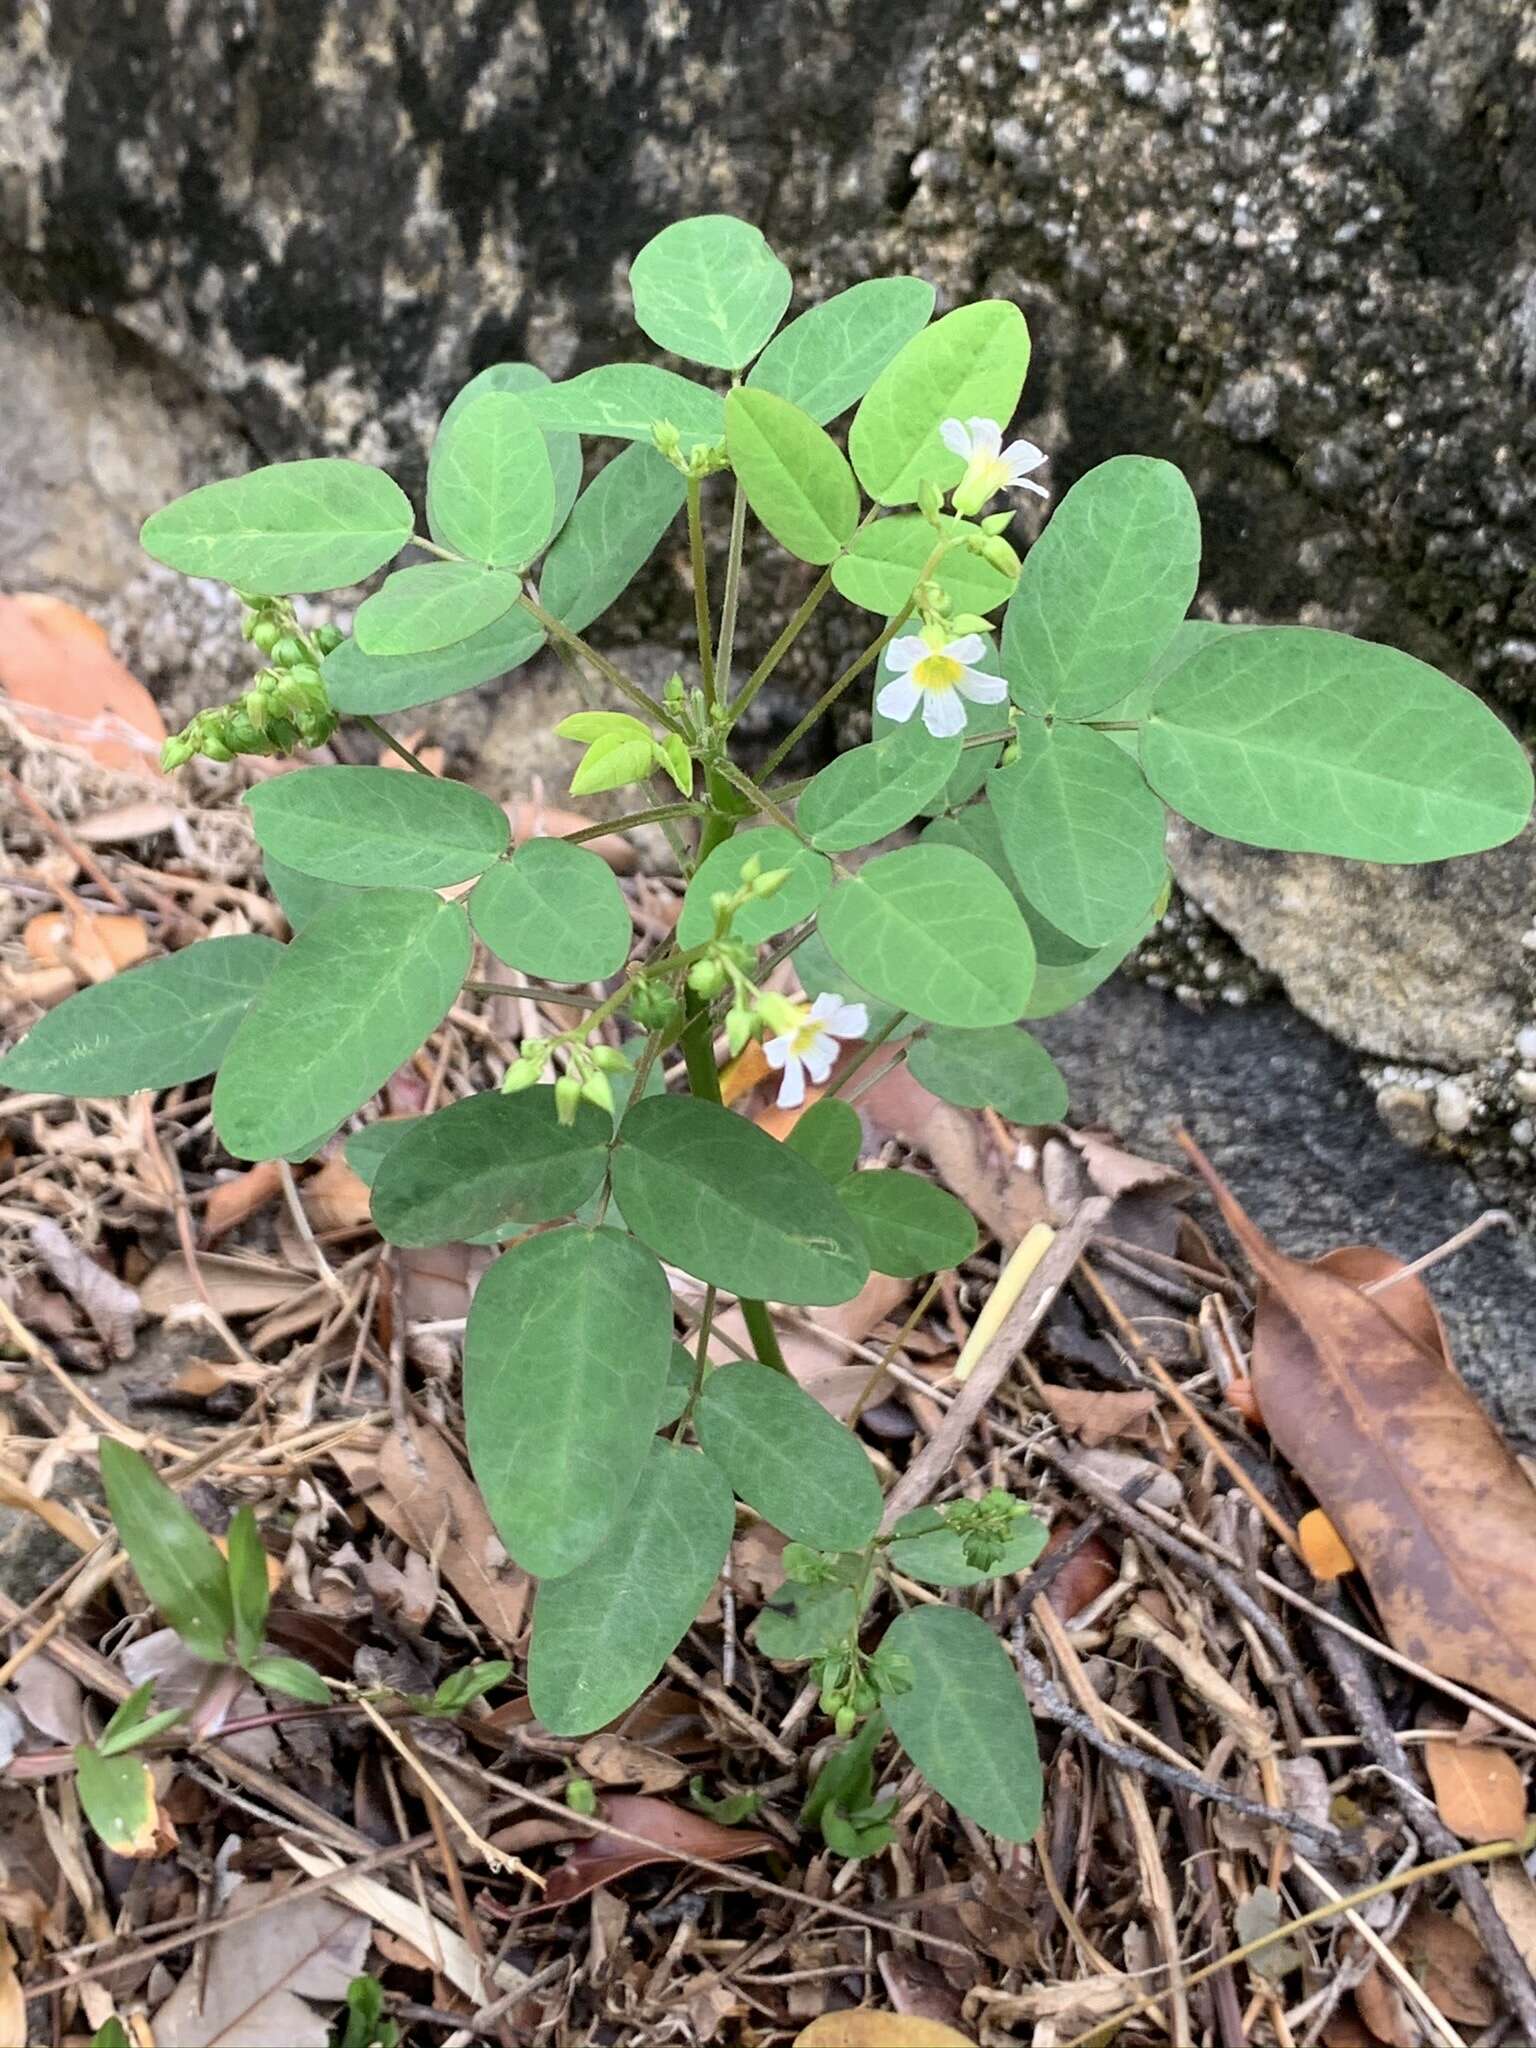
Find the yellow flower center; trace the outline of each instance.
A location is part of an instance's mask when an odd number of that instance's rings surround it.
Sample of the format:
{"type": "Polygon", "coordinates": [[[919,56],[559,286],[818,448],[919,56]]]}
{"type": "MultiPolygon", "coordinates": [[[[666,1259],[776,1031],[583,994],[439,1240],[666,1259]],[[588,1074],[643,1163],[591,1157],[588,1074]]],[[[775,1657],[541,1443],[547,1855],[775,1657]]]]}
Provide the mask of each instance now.
{"type": "Polygon", "coordinates": [[[791,1045],[794,1055],[802,1057],[810,1051],[827,1027],[823,1019],[808,1014],[791,1035],[791,1045]]]}
{"type": "Polygon", "coordinates": [[[963,664],[944,654],[934,653],[919,660],[910,672],[912,679],[920,688],[935,692],[946,692],[955,688],[965,672],[963,664]]]}
{"type": "Polygon", "coordinates": [[[953,507],[963,518],[972,516],[998,492],[1008,486],[1010,479],[1009,466],[998,456],[980,450],[971,456],[964,474],[953,495],[953,507]]]}

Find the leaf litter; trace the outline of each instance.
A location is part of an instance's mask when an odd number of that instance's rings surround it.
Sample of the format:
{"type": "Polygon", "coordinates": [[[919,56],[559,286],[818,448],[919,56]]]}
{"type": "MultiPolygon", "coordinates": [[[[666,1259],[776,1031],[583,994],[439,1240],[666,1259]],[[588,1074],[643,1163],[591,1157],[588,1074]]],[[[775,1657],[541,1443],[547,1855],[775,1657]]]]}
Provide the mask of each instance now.
{"type": "MultiPolygon", "coordinates": [[[[1245,1264],[1229,1267],[1201,1228],[1188,1177],[1095,1131],[1022,1130],[929,1097],[893,1049],[858,1095],[865,1163],[906,1161],[966,1201],[986,1236],[976,1255],[933,1287],[879,1278],[841,1309],[781,1312],[779,1336],[799,1382],[860,1433],[889,1489],[945,1425],[965,1344],[1016,1247],[1099,1196],[1113,1205],[1026,1347],[927,1492],[936,1501],[1006,1485],[1028,1497],[1051,1531],[1029,1573],[975,1590],[910,1589],[979,1612],[1009,1646],[1040,1723],[1047,1805],[1037,1841],[1011,1848],[962,1825],[883,1747],[873,1790],[898,1802],[890,1848],[848,1863],[798,1818],[827,1741],[797,1667],[759,1654],[752,1628],[781,1585],[780,1545],[744,1521],[728,1576],[647,1696],[602,1735],[573,1741],[539,1729],[523,1691],[529,1586],[503,1554],[464,1462],[457,1349],[484,1248],[386,1249],[340,1142],[291,1177],[222,1156],[195,1086],[131,1105],[22,1100],[0,1128],[0,1649],[14,1754],[0,1773],[0,2035],[25,2003],[82,2039],[115,2012],[160,2044],[329,2041],[350,1979],[369,1971],[412,2042],[694,2040],[815,2047],[1104,2039],[1274,2043],[1454,2038],[1532,2013],[1536,1883],[1499,1845],[1524,1827],[1536,1740],[1536,1495],[1456,1374],[1428,1285],[1374,1246],[1292,1260],[1214,1189],[1245,1264]],[[108,1549],[93,1447],[103,1416],[148,1449],[216,1539],[242,1504],[255,1508],[275,1587],[270,1642],[342,1681],[419,1698],[475,1660],[507,1659],[510,1676],[448,1719],[339,1701],[323,1711],[253,1688],[226,1700],[194,1750],[167,1737],[149,1753],[164,1850],[136,1864],[109,1857],[82,1825],[69,1758],[145,1674],[196,1710],[202,1682],[108,1549]],[[1476,1861],[1295,1930],[1306,1912],[1430,1860],[1423,1810],[1476,1861]],[[1376,1766],[1396,1732],[1406,1780],[1376,1766]],[[1296,1528],[1316,1578],[1286,1556],[1296,1528]]],[[[0,1030],[18,1031],[74,987],[212,932],[282,932],[236,799],[246,770],[197,767],[174,794],[86,710],[65,735],[25,731],[0,708],[0,754],[51,825],[22,820],[0,922],[0,1030]]],[[[494,1084],[537,1005],[469,995],[371,1112],[410,1116],[494,1084]]],[[[626,838],[597,839],[648,930],[676,912],[676,886],[626,838]]],[[[517,837],[575,826],[537,801],[514,808],[517,837]]],[[[735,1357],[746,1333],[723,1301],[710,1355],[735,1357]]],[[[775,1129],[761,1078],[743,1069],[739,1107],[775,1129]]],[[[679,1333],[697,1327],[702,1296],[678,1276],[679,1333]]]]}

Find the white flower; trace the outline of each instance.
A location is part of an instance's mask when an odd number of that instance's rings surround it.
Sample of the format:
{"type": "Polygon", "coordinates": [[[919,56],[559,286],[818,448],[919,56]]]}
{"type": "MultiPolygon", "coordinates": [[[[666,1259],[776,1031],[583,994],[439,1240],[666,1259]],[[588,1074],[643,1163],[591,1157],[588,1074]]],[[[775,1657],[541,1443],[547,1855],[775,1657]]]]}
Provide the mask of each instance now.
{"type": "Polygon", "coordinates": [[[953,495],[954,509],[963,516],[973,516],[1001,489],[1026,489],[1046,498],[1050,495],[1044,486],[1029,479],[1029,473],[1048,459],[1043,451],[1029,441],[1017,440],[1003,448],[1001,427],[996,421],[974,416],[966,424],[955,418],[945,419],[938,431],[947,449],[967,461],[967,469],[953,495]]]}
{"type": "Polygon", "coordinates": [[[1007,683],[970,666],[985,655],[987,643],[981,634],[968,634],[944,644],[921,634],[893,639],[884,656],[892,677],[876,695],[877,711],[896,722],[905,723],[921,703],[924,724],[934,737],[952,737],[965,731],[967,716],[961,697],[982,704],[999,704],[1007,697],[1007,683]]]}
{"type": "Polygon", "coordinates": [[[769,1068],[783,1073],[776,1103],[783,1108],[797,1108],[805,1099],[807,1074],[818,1087],[829,1078],[843,1040],[863,1038],[868,1030],[867,1008],[862,1003],[847,1004],[836,993],[822,993],[801,1016],[794,1028],[765,1042],[764,1051],[769,1068]]]}

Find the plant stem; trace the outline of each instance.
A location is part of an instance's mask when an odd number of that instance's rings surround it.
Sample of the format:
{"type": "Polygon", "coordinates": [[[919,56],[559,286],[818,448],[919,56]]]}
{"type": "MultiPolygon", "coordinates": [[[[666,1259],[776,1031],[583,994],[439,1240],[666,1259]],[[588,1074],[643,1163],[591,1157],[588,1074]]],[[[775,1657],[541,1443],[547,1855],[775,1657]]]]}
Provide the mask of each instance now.
{"type": "Polygon", "coordinates": [[[814,614],[831,587],[831,567],[824,571],[757,667],[749,677],[730,709],[730,717],[733,724],[743,715],[788,649],[814,614]]]}
{"type": "Polygon", "coordinates": [[[703,814],[705,807],[696,801],[686,800],[662,805],[626,814],[611,820],[598,822],[561,836],[567,843],[576,844],[611,834],[618,834],[648,824],[661,824],[674,819],[696,817],[703,814]]]}
{"type": "Polygon", "coordinates": [[[712,644],[707,567],[703,537],[701,511],[701,480],[691,476],[687,481],[687,516],[696,628],[702,684],[706,703],[712,708],[716,701],[714,656],[712,644]]]}
{"type": "Polygon", "coordinates": [[[859,1051],[825,1091],[826,1096],[835,1097],[845,1088],[907,1019],[907,1012],[897,1011],[874,1037],[862,1044],[859,1051]]]}
{"type": "Polygon", "coordinates": [[[716,661],[718,699],[728,704],[742,565],[746,503],[739,481],[735,484],[722,603],[719,644],[716,661]]]}
{"type": "Polygon", "coordinates": [[[402,742],[389,733],[377,720],[368,715],[358,715],[357,722],[410,766],[415,771],[432,779],[438,779],[430,768],[402,742]]]}
{"type": "Polygon", "coordinates": [[[463,991],[488,997],[529,998],[578,1009],[596,1009],[603,999],[584,992],[572,992],[556,988],[524,983],[504,985],[472,979],[462,983],[463,991]]]}
{"type": "Polygon", "coordinates": [[[540,623],[550,637],[584,659],[608,682],[632,703],[645,711],[671,732],[682,732],[681,724],[666,707],[630,678],[611,661],[545,609],[537,599],[524,591],[519,600],[520,605],[540,623]]]}
{"type": "Polygon", "coordinates": [[[729,784],[781,827],[790,832],[807,847],[814,846],[811,839],[773,797],[733,764],[723,763],[720,772],[729,784]]]}

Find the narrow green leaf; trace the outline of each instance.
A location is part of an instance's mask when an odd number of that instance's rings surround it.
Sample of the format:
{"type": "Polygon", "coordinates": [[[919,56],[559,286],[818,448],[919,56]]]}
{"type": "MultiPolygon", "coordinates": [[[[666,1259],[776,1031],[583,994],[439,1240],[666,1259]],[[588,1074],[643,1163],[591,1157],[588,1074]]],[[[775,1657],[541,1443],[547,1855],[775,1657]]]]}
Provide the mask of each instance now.
{"type": "Polygon", "coordinates": [[[227,1534],[227,1574],[233,1612],[235,1646],[239,1662],[246,1667],[260,1655],[270,1598],[266,1553],[251,1506],[240,1506],[232,1520],[227,1534]]]}
{"type": "MultiPolygon", "coordinates": [[[[888,616],[899,612],[908,602],[940,536],[920,515],[898,515],[874,521],[854,535],[847,554],[833,564],[833,586],[849,601],[865,609],[888,616]]],[[[949,597],[956,611],[986,613],[1009,601],[1016,581],[962,546],[946,553],[928,578],[949,597]]],[[[946,514],[941,523],[943,534],[960,532],[964,523],[946,514]]]]}
{"type": "Polygon", "coordinates": [[[320,911],[341,900],[351,892],[344,886],[322,880],[291,867],[270,854],[264,854],[262,865],[267,884],[295,935],[320,911]]]}
{"type": "Polygon", "coordinates": [[[157,1807],[151,1773],[142,1759],[132,1755],[105,1757],[89,1745],[80,1745],[75,1752],[77,1793],[85,1816],[106,1846],[121,1856],[142,1857],[152,1852],[156,1829],[157,1807]]]}
{"type": "Polygon", "coordinates": [[[933,1507],[920,1507],[901,1517],[895,1525],[887,1555],[893,1568],[907,1577],[946,1587],[970,1587],[1000,1576],[1009,1576],[1029,1570],[1043,1551],[1049,1532],[1045,1524],[1032,1515],[1019,1517],[999,1559],[985,1572],[966,1564],[963,1538],[950,1528],[942,1515],[933,1507]]]}
{"type": "Polygon", "coordinates": [[[525,1240],[506,1253],[483,1276],[471,1306],[465,1342],[464,1397],[470,1461],[493,1520],[513,1559],[536,1576],[555,1578],[583,1564],[610,1537],[636,1488],[654,1430],[672,1342],[671,1296],[661,1266],[633,1239],[611,1230],[570,1227],[525,1240]]]}
{"type": "MultiPolygon", "coordinates": [[[[453,398],[439,423],[438,434],[441,438],[469,404],[489,392],[509,392],[526,399],[531,392],[547,390],[552,382],[545,372],[530,363],[506,362],[488,366],[469,381],[453,398]]],[[[583,465],[580,437],[574,432],[546,432],[545,441],[555,483],[555,511],[552,531],[559,532],[568,517],[581,486],[583,465]]]]}
{"type": "Polygon", "coordinates": [[[153,558],[184,573],[230,583],[248,594],[281,595],[328,590],[360,581],[393,557],[410,537],[414,519],[408,498],[386,474],[368,465],[340,458],[318,458],[274,465],[200,487],[149,517],[141,532],[141,544],[153,558]]]}
{"type": "Polygon", "coordinates": [[[711,1594],[733,1537],[734,1513],[730,1485],[699,1452],[653,1440],[635,1491],[602,1547],[571,1573],[541,1584],[534,1607],[528,1675],[530,1705],[543,1728],[558,1735],[588,1734],[621,1714],[646,1691],[711,1594]]]}
{"type": "Polygon", "coordinates": [[[650,363],[606,365],[525,396],[525,402],[542,427],[650,443],[655,425],[665,422],[678,429],[683,454],[700,445],[715,445],[724,438],[724,404],[717,392],[650,363]]]}
{"type": "Polygon", "coordinates": [[[791,403],[768,392],[738,388],[726,400],[726,445],[732,468],[757,519],[788,552],[807,562],[820,565],[831,563],[852,538],[859,519],[859,491],[847,461],[827,432],[791,403]]]}
{"type": "Polygon", "coordinates": [[[922,1777],[962,1815],[1006,1841],[1029,1843],[1038,1828],[1041,1809],[1041,1776],[1032,1717],[1008,1654],[992,1630],[976,1614],[946,1606],[916,1608],[898,1618],[886,1633],[881,1647],[912,1661],[912,1687],[883,1701],[894,1733],[922,1777]]]}
{"type": "Polygon", "coordinates": [[[556,513],[555,479],[544,435],[518,394],[506,391],[486,391],[472,400],[441,426],[430,455],[427,484],[428,522],[433,537],[478,563],[519,570],[531,562],[551,537],[556,513]]]}
{"type": "Polygon", "coordinates": [[[198,1658],[222,1663],[234,1622],[228,1573],[224,1560],[211,1538],[142,1456],[114,1439],[98,1439],[98,1455],[107,1502],[116,1531],[149,1600],[198,1658]]]}
{"type": "Polygon", "coordinates": [[[686,485],[683,475],[654,448],[641,443],[624,450],[601,470],[579,500],[545,560],[540,579],[540,603],[573,631],[580,632],[621,594],[654,550],[685,501],[686,485]]]}
{"type": "Polygon", "coordinates": [[[1049,1053],[1033,1036],[1009,1024],[984,1030],[937,1029],[910,1044],[907,1062],[913,1077],[941,1099],[965,1107],[991,1107],[1018,1124],[1054,1123],[1065,1115],[1068,1102],[1067,1084],[1049,1053]]]}
{"type": "Polygon", "coordinates": [[[935,289],[920,278],[896,277],[863,281],[806,312],[775,336],[749,372],[747,386],[769,391],[796,405],[823,426],[859,399],[906,342],[925,327],[933,311],[935,289]]]}
{"type": "Polygon", "coordinates": [[[496,1659],[470,1665],[452,1673],[440,1683],[432,1698],[433,1711],[443,1714],[459,1714],[471,1704],[506,1682],[511,1675],[513,1667],[508,1659],[496,1659]]]}
{"type": "Polygon", "coordinates": [[[924,1020],[973,1028],[1014,1021],[1026,1007],[1034,972],[1034,950],[1026,923],[1007,889],[981,861],[958,849],[927,843],[876,857],[830,893],[818,914],[819,930],[829,952],[857,983],[924,1020]]]}
{"type": "Polygon", "coordinates": [[[487,871],[471,895],[469,911],[475,930],[495,954],[507,964],[544,979],[574,982],[604,979],[622,969],[634,937],[629,909],[611,868],[588,848],[547,837],[525,841],[510,861],[499,862],[487,871]]]}
{"type": "Polygon", "coordinates": [[[153,1681],[147,1681],[132,1692],[119,1706],[109,1719],[95,1746],[102,1757],[110,1757],[140,1747],[184,1717],[185,1709],[180,1707],[156,1712],[150,1711],[154,1687],[153,1681]]]}
{"type": "Polygon", "coordinates": [[[1100,733],[1060,722],[1048,727],[1030,722],[1019,731],[1017,760],[993,771],[988,781],[988,797],[1000,827],[1004,850],[1026,896],[1065,934],[1090,948],[1103,945],[1142,916],[1161,890],[1166,874],[1164,809],[1135,762],[1100,733]]]}
{"type": "Polygon", "coordinates": [[[239,1159],[288,1157],[318,1143],[373,1094],[443,1020],[468,971],[472,946],[464,911],[426,891],[383,889],[364,891],[316,915],[284,953],[280,965],[245,1016],[224,1059],[214,1091],[214,1123],[226,1148],[239,1159]]]}
{"type": "Polygon", "coordinates": [[[356,613],[353,631],[362,653],[372,656],[411,656],[458,645],[502,617],[517,603],[522,589],[517,574],[468,562],[438,561],[409,567],[392,573],[378,592],[365,600],[356,613]]]}
{"type": "Polygon", "coordinates": [[[314,766],[253,785],[245,797],[262,849],[305,875],[353,888],[386,886],[443,887],[480,875],[502,856],[511,835],[504,811],[487,797],[466,785],[410,772],[367,766],[314,766]]]}
{"type": "Polygon", "coordinates": [[[862,1143],[862,1128],[858,1112],[844,1101],[828,1096],[811,1105],[797,1120],[784,1142],[793,1151],[804,1158],[834,1185],[845,1180],[857,1167],[862,1143]]]}
{"type": "Polygon", "coordinates": [[[969,1211],[955,1198],[917,1174],[898,1169],[872,1168],[850,1174],[839,1187],[841,1199],[863,1234],[874,1271],[909,1278],[957,1267],[977,1248],[977,1230],[969,1211]]]}
{"type": "Polygon", "coordinates": [[[655,235],[632,259],[629,282],[637,324],[656,345],[686,359],[720,369],[740,370],[761,350],[780,322],[792,291],[791,277],[757,228],[728,215],[714,214],[680,220],[655,235]]]}
{"type": "Polygon", "coordinates": [[[776,1662],[804,1662],[846,1643],[856,1618],[856,1593],[853,1587],[840,1584],[809,1586],[786,1580],[769,1595],[752,1628],[753,1639],[760,1653],[776,1662]]]}
{"type": "Polygon", "coordinates": [[[571,1214],[600,1186],[606,1168],[611,1119],[591,1104],[581,1103],[571,1124],[559,1123],[551,1088],[535,1087],[510,1096],[495,1092],[476,1095],[412,1122],[383,1155],[372,1186],[372,1214],[381,1235],[398,1245],[420,1247],[479,1237],[510,1224],[531,1225],[571,1214]]]}
{"type": "Polygon", "coordinates": [[[1153,787],[1171,806],[1204,828],[1253,845],[1390,863],[1443,859],[1500,845],[1521,831],[1531,812],[1532,776],[1524,752],[1486,705],[1437,671],[1398,650],[1312,628],[1259,628],[1214,641],[1176,671],[1158,690],[1142,734],[1142,761],[1153,787]]]}
{"type": "Polygon", "coordinates": [[[218,1066],[248,1008],[285,956],[282,946],[258,934],[209,938],[81,991],[42,1017],[21,1043],[0,1059],[0,1084],[11,1089],[71,1095],[109,1096],[169,1087],[206,1076],[218,1066]]]}
{"type": "Polygon", "coordinates": [[[309,1704],[324,1706],[331,1703],[331,1693],[323,1678],[306,1661],[286,1655],[269,1655],[256,1658],[246,1666],[248,1675],[262,1686],[309,1704]]]}
{"type": "Polygon", "coordinates": [[[800,923],[814,911],[832,883],[832,864],[783,827],[768,825],[741,832],[717,847],[703,860],[687,887],[676,936],[684,949],[703,943],[711,936],[714,921],[709,899],[716,893],[734,893],[742,886],[741,865],[754,856],[761,860],[764,874],[788,868],[790,874],[775,895],[746,904],[736,915],[732,927],[734,937],[757,945],[800,923]]]}
{"type": "Polygon", "coordinates": [[[815,1169],[744,1119],[708,1101],[664,1096],[637,1104],[626,1115],[613,1157],[613,1188],[630,1228],[662,1258],[709,1284],[749,1297],[803,1304],[828,1304],[852,1299],[869,1273],[860,1235],[835,1195],[815,1169]]]}
{"type": "Polygon", "coordinates": [[[919,814],[943,789],[961,759],[961,738],[935,738],[916,716],[875,741],[841,755],[813,778],[797,802],[797,822],[818,848],[827,853],[846,851],[880,840],[919,814]]]}
{"type": "Polygon", "coordinates": [[[1100,464],[1077,482],[1057,506],[1043,534],[1029,551],[1004,623],[1001,660],[1018,705],[1069,719],[1088,717],[1122,698],[1141,680],[1184,619],[1198,580],[1201,544],[1199,509],[1182,473],[1169,462],[1128,454],[1100,464]]]}
{"type": "Polygon", "coordinates": [[[736,1361],[716,1369],[708,1376],[695,1411],[695,1427],[706,1456],[725,1473],[736,1493],[771,1524],[792,1539],[822,1550],[858,1550],[873,1536],[880,1520],[881,1494],[876,1474],[857,1438],[787,1375],[754,1362],[736,1361]]]}
{"type": "Polygon", "coordinates": [[[1006,428],[1016,408],[1030,359],[1029,335],[1022,312],[1009,301],[989,300],[955,309],[908,341],[877,378],[860,405],[849,431],[849,452],[853,467],[869,496],[886,505],[916,503],[921,482],[928,480],[947,490],[960,480],[966,463],[943,445],[939,429],[946,418],[988,417],[1006,428]]]}
{"type": "Polygon", "coordinates": [[[323,661],[323,674],[332,703],[342,712],[376,716],[425,704],[503,676],[527,662],[544,644],[543,630],[519,604],[502,616],[456,644],[425,652],[384,656],[364,654],[354,638],[348,638],[323,661]]]}

